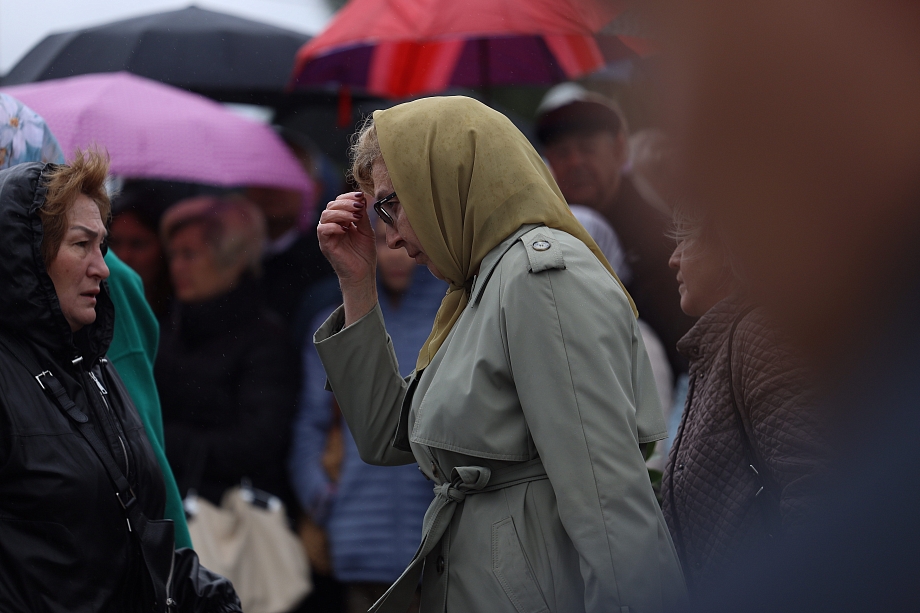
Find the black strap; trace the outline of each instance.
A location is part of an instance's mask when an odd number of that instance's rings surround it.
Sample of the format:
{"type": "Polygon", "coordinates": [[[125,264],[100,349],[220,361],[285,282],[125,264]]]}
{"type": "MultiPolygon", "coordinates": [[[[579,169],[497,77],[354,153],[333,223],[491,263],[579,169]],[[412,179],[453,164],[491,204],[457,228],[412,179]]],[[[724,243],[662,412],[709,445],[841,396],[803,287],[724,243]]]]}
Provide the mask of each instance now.
{"type": "Polygon", "coordinates": [[[127,479],[121,471],[107,446],[101,441],[94,428],[89,422],[87,416],[80,410],[69,396],[60,381],[50,371],[44,371],[36,378],[48,394],[52,395],[57,404],[75,423],[76,427],[80,433],[87,441],[103,465],[116,491],[116,496],[125,510],[129,523],[129,530],[133,530],[132,524],[137,524],[137,514],[141,513],[137,505],[136,496],[127,479]]]}
{"type": "Polygon", "coordinates": [[[735,334],[738,326],[745,317],[752,311],[754,307],[748,307],[734,321],[730,332],[728,346],[729,378],[729,387],[732,403],[739,427],[742,444],[748,459],[749,467],[755,475],[755,481],[761,486],[755,495],[755,499],[759,505],[766,532],[771,539],[778,535],[781,529],[781,519],[779,507],[779,489],[766,467],[764,462],[753,442],[754,438],[753,429],[749,416],[745,411],[743,402],[739,403],[736,395],[733,348],[735,334]]]}

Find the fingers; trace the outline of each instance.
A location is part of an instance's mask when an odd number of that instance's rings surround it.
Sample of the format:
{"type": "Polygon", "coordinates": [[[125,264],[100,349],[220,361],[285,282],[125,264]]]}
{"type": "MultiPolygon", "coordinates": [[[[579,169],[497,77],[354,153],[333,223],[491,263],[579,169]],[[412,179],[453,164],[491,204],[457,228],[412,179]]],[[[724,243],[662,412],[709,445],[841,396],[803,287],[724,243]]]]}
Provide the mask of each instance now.
{"type": "Polygon", "coordinates": [[[357,214],[355,225],[358,231],[368,236],[374,236],[374,230],[371,223],[368,211],[362,208],[356,212],[357,214]]]}
{"type": "Polygon", "coordinates": [[[322,224],[337,223],[346,227],[351,225],[365,216],[363,211],[334,209],[326,209],[321,213],[319,223],[322,224]]]}
{"type": "Polygon", "coordinates": [[[366,217],[364,197],[363,193],[359,192],[352,192],[339,195],[336,200],[329,202],[326,208],[321,214],[319,224],[337,223],[346,231],[355,227],[355,222],[360,221],[362,217],[366,217]]]}
{"type": "Polygon", "coordinates": [[[317,234],[322,244],[323,238],[346,234],[347,230],[342,225],[334,223],[321,223],[317,225],[317,234]]]}
{"type": "Polygon", "coordinates": [[[341,194],[335,198],[336,200],[347,199],[357,199],[363,202],[365,199],[365,194],[361,191],[356,191],[354,192],[349,192],[341,194]]]}
{"type": "Polygon", "coordinates": [[[348,209],[359,210],[363,210],[366,206],[363,193],[359,192],[350,192],[350,193],[339,195],[336,200],[332,201],[327,204],[327,210],[348,209]]]}

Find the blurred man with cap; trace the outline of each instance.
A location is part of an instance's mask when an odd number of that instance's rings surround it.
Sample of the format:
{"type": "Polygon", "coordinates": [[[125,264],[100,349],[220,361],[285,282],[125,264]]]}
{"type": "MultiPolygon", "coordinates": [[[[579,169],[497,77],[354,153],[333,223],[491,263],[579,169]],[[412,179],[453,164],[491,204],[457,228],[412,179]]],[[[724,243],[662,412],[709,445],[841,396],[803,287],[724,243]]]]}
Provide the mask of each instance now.
{"type": "Polygon", "coordinates": [[[610,100],[573,83],[565,83],[551,89],[538,107],[536,125],[538,139],[563,195],[569,203],[589,206],[603,215],[615,230],[622,243],[633,278],[628,288],[643,318],[654,328],[664,343],[673,369],[678,373],[687,369],[676,349],[676,342],[692,326],[692,320],[680,311],[676,280],[667,265],[674,242],[667,237],[669,215],[648,204],[623,170],[629,155],[627,126],[623,116],[610,100]]]}

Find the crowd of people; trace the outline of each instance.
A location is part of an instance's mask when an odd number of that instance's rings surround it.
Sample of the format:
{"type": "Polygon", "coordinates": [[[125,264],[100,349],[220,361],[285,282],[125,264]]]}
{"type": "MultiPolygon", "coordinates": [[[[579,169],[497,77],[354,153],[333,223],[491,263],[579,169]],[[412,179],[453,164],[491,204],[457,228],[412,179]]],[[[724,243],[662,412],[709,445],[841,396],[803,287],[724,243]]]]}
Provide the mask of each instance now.
{"type": "MultiPolygon", "coordinates": [[[[864,147],[853,160],[816,108],[854,110],[827,90],[766,71],[772,94],[711,49],[713,39],[755,55],[772,39],[764,25],[742,42],[709,23],[698,7],[674,8],[660,26],[686,74],[664,73],[666,130],[631,131],[617,103],[571,82],[550,89],[536,112],[534,144],[499,112],[465,96],[426,97],[372,113],[355,134],[342,184],[323,183],[313,146],[281,133],[324,194],[315,208],[298,193],[257,185],[234,190],[128,177],[118,190],[106,189],[106,153],[92,149],[65,156],[40,117],[7,96],[0,107],[42,139],[0,138],[0,271],[6,287],[0,322],[0,611],[241,611],[250,596],[198,562],[190,529],[198,499],[220,508],[241,485],[269,509],[279,500],[312,568],[310,584],[287,609],[292,612],[508,611],[861,610],[904,606],[916,570],[913,471],[915,276],[912,269],[919,125],[907,107],[880,114],[888,98],[859,99],[874,123],[853,128],[864,147]],[[801,151],[777,150],[790,126],[799,126],[801,151]],[[873,218],[859,208],[870,192],[880,211],[873,218]],[[698,92],[691,77],[727,84],[698,92]]],[[[784,31],[803,53],[850,48],[860,2],[853,0],[818,41],[805,34],[808,17],[744,0],[746,8],[784,31]]],[[[875,39],[870,31],[862,47],[891,62],[877,89],[920,102],[920,83],[897,58],[920,51],[911,37],[875,39]]],[[[844,76],[781,56],[768,65],[844,84],[844,76]]],[[[886,2],[877,19],[917,20],[916,9],[886,2]]]]}

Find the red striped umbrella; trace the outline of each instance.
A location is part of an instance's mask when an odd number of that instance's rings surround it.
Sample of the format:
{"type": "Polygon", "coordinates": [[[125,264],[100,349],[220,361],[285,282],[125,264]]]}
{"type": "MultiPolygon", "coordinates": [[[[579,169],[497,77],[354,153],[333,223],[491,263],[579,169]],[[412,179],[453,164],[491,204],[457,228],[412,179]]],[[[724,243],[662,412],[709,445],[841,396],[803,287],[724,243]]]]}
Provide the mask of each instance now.
{"type": "Polygon", "coordinates": [[[645,50],[642,39],[596,34],[622,11],[621,2],[612,0],[351,0],[322,33],[299,50],[290,86],[296,89],[327,85],[350,86],[380,96],[396,98],[439,92],[451,87],[487,88],[508,85],[546,85],[577,78],[600,68],[610,61],[638,55],[645,50]]]}

